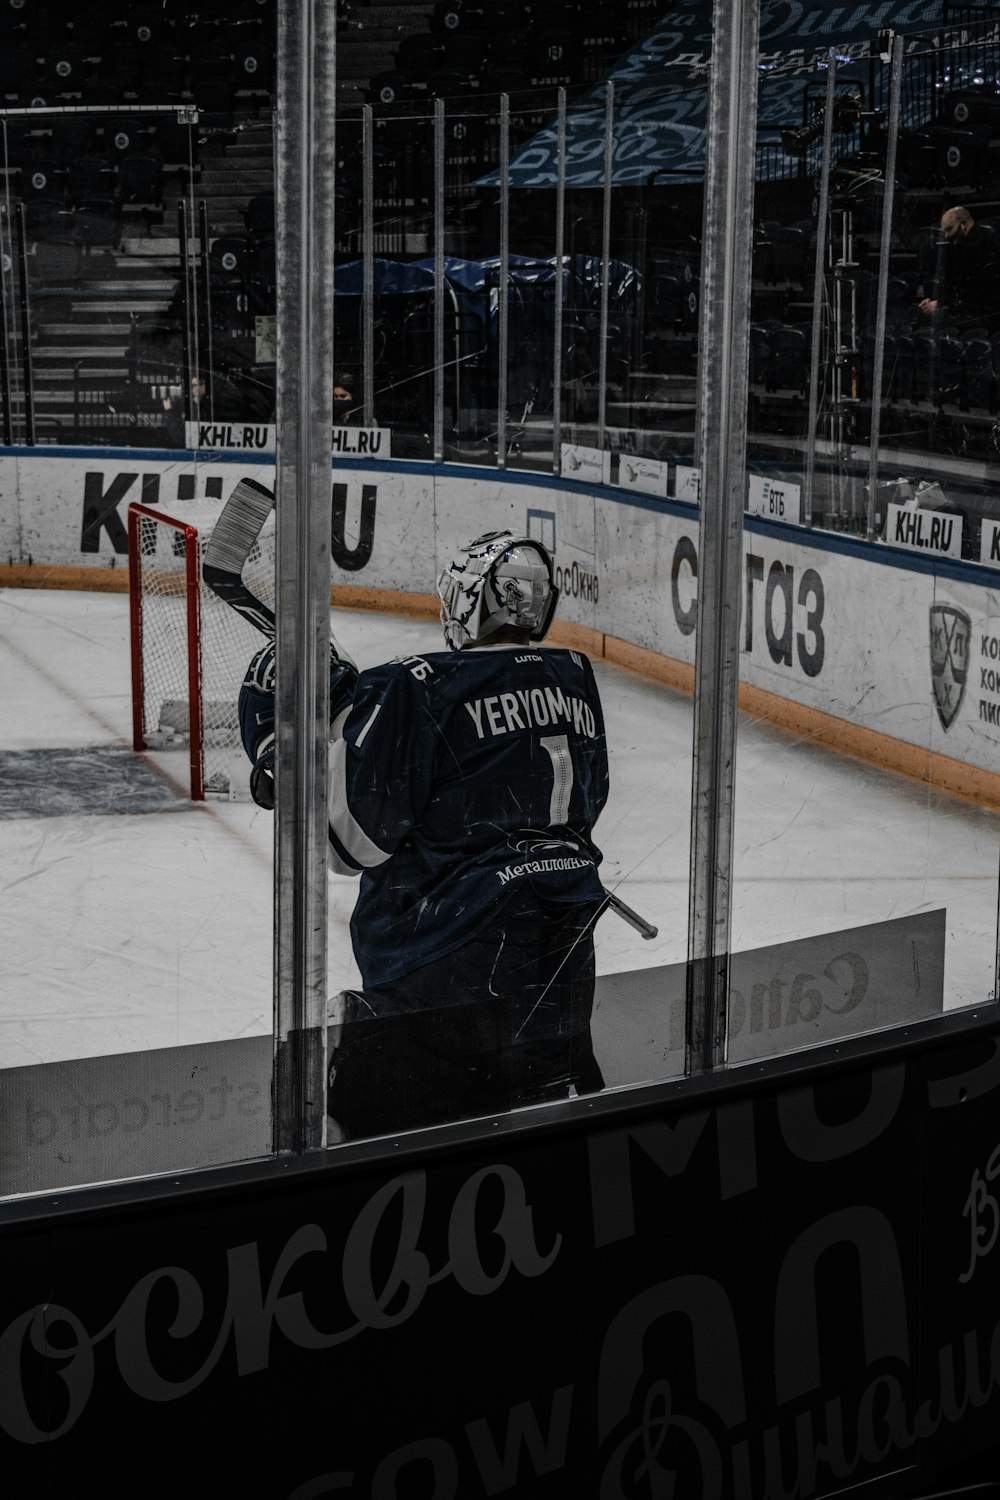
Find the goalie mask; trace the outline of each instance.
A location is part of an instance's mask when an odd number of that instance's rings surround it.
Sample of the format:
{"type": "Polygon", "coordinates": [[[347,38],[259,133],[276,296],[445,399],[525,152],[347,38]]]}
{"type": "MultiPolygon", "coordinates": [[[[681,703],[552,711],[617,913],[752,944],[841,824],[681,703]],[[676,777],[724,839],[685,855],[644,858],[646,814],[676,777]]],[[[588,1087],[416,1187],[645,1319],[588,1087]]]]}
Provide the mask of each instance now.
{"type": "Polygon", "coordinates": [[[541,641],[549,629],[558,599],[550,556],[541,543],[506,531],[494,531],[483,535],[462,549],[463,557],[452,562],[439,576],[437,589],[441,604],[440,617],[448,647],[456,651],[480,644],[507,626],[526,632],[532,641],[541,641]]]}

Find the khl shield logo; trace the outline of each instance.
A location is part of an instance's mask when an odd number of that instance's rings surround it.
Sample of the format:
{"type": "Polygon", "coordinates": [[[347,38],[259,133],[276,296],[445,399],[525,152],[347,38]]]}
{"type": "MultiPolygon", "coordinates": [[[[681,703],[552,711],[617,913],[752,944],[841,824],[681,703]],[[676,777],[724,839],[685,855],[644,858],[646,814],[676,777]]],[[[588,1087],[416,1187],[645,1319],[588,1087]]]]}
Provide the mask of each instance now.
{"type": "Polygon", "coordinates": [[[951,605],[933,605],[930,610],[930,644],[932,684],[935,704],[942,727],[947,732],[957,715],[963,699],[968,672],[971,619],[963,610],[951,605]]]}

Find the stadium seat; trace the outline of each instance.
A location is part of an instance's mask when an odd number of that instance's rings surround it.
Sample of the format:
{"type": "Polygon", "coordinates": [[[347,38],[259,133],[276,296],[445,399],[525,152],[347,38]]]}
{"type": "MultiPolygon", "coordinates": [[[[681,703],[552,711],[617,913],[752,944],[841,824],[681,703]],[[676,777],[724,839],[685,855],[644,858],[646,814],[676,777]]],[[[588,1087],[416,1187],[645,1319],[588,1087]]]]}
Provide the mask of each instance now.
{"type": "Polygon", "coordinates": [[[209,254],[209,265],[213,276],[243,278],[249,266],[250,256],[250,243],[248,235],[222,235],[213,240],[209,254]]]}
{"type": "Polygon", "coordinates": [[[192,43],[188,58],[187,88],[196,106],[202,110],[228,109],[237,86],[237,72],[232,48],[227,42],[214,41],[195,47],[192,43]]]}
{"type": "Polygon", "coordinates": [[[916,401],[934,401],[938,384],[936,372],[937,360],[937,332],[929,327],[915,331],[910,337],[913,355],[913,367],[911,389],[911,398],[916,401]]]}
{"type": "Polygon", "coordinates": [[[47,48],[39,76],[39,83],[46,95],[54,100],[76,98],[86,95],[88,82],[93,70],[86,51],[80,46],[60,42],[47,48]]]}
{"type": "Polygon", "coordinates": [[[970,89],[956,89],[944,95],[940,102],[936,117],[937,121],[949,128],[964,130],[978,126],[990,127],[995,132],[1000,130],[1000,100],[996,93],[989,93],[985,87],[970,89]]]}
{"type": "Polygon", "coordinates": [[[523,94],[536,85],[537,79],[533,69],[521,69],[510,66],[491,68],[488,63],[480,79],[480,87],[483,93],[494,97],[503,94],[523,94]]]}
{"type": "Polygon", "coordinates": [[[988,130],[935,129],[930,133],[935,147],[935,169],[937,178],[946,188],[976,187],[983,181],[987,173],[989,142],[988,130]]]}
{"type": "Polygon", "coordinates": [[[25,159],[22,164],[20,174],[20,192],[26,202],[35,199],[62,200],[65,193],[67,180],[67,166],[54,158],[37,156],[25,159]]]}
{"type": "Polygon", "coordinates": [[[151,151],[136,151],[124,157],[118,164],[118,179],[120,199],[123,204],[145,204],[159,206],[163,198],[163,163],[159,153],[151,151]]]}
{"type": "Polygon", "coordinates": [[[163,5],[153,0],[133,0],[122,17],[124,30],[127,34],[129,41],[138,48],[155,47],[162,43],[171,33],[170,21],[163,5]]]}
{"type": "Polygon", "coordinates": [[[438,69],[426,79],[426,93],[428,97],[446,100],[458,97],[466,96],[478,87],[478,79],[476,75],[463,69],[446,66],[438,69]]]}
{"type": "Polygon", "coordinates": [[[522,30],[513,32],[500,32],[490,36],[488,46],[488,62],[490,66],[509,66],[524,69],[529,66],[535,46],[534,41],[530,34],[522,30]]]}
{"type": "Polygon", "coordinates": [[[488,65],[494,38],[484,32],[476,30],[453,33],[448,38],[443,48],[440,66],[457,68],[472,77],[480,75],[488,65]]]}
{"type": "Polygon", "coordinates": [[[182,166],[187,169],[192,156],[196,167],[198,160],[198,131],[189,124],[179,122],[176,115],[157,115],[151,139],[151,149],[159,153],[165,167],[182,166]]]}
{"type": "Polygon", "coordinates": [[[118,193],[118,163],[106,154],[88,153],[68,165],[68,192],[75,203],[96,198],[115,199],[118,193]]]}
{"type": "Polygon", "coordinates": [[[526,65],[532,83],[537,85],[568,86],[574,82],[580,65],[581,48],[579,38],[572,32],[565,29],[549,28],[532,32],[530,55],[526,65]]]}
{"type": "Polygon", "coordinates": [[[897,143],[897,175],[902,184],[910,189],[925,188],[934,180],[936,170],[936,151],[932,137],[925,131],[904,131],[900,130],[897,143]]]}
{"type": "Polygon", "coordinates": [[[376,106],[391,106],[399,104],[412,97],[413,90],[410,81],[405,74],[392,70],[387,70],[374,75],[370,80],[365,92],[366,102],[376,106]]]}
{"type": "Polygon", "coordinates": [[[908,325],[912,319],[916,300],[914,287],[906,277],[889,275],[886,296],[886,319],[887,327],[898,330],[904,325],[908,325]]]}
{"type": "Polygon", "coordinates": [[[933,398],[937,404],[963,406],[965,402],[965,374],[964,369],[965,345],[960,335],[954,330],[944,329],[939,332],[937,347],[936,377],[933,398]]]}
{"type": "Polygon", "coordinates": [[[764,325],[755,323],[750,325],[749,352],[749,379],[752,384],[766,385],[769,378],[768,364],[770,355],[770,348],[767,329],[764,325]]]}
{"type": "Polygon", "coordinates": [[[937,225],[922,227],[913,232],[912,247],[916,259],[918,282],[924,289],[924,294],[929,295],[931,288],[943,265],[944,240],[937,225]]]}
{"type": "Polygon", "coordinates": [[[991,333],[990,338],[992,353],[992,361],[994,381],[994,408],[1000,410],[1000,333],[991,333]]]}
{"type": "Polygon", "coordinates": [[[483,30],[483,17],[481,5],[472,0],[438,0],[432,11],[429,22],[431,31],[443,40],[459,31],[483,30]]]}
{"type": "Polygon", "coordinates": [[[406,35],[400,42],[395,52],[394,61],[395,70],[414,82],[422,82],[445,61],[447,49],[441,41],[428,31],[406,35]]]}
{"type": "Polygon", "coordinates": [[[803,287],[812,272],[809,263],[809,234],[803,226],[797,224],[783,225],[776,223],[766,223],[765,228],[770,239],[774,282],[789,283],[803,287]]]}
{"type": "Polygon", "coordinates": [[[250,312],[273,313],[276,301],[276,238],[272,233],[255,235],[249,243],[249,267],[247,277],[247,289],[250,312]]]}
{"type": "Polygon", "coordinates": [[[74,242],[87,248],[104,248],[119,249],[122,240],[123,224],[117,201],[111,198],[95,198],[77,202],[73,218],[72,238],[74,242]]]}
{"type": "Polygon", "coordinates": [[[768,328],[769,362],[769,389],[774,390],[792,390],[803,393],[808,388],[810,348],[809,338],[805,329],[793,325],[774,324],[768,328]]]}
{"type": "Polygon", "coordinates": [[[262,37],[237,42],[233,51],[233,62],[235,86],[237,93],[268,94],[273,87],[275,57],[273,45],[268,45],[262,37]]]}
{"type": "Polygon", "coordinates": [[[0,98],[12,105],[28,106],[40,88],[38,64],[33,50],[22,44],[16,43],[10,46],[0,46],[0,98]]]}
{"type": "Polygon", "coordinates": [[[68,168],[70,163],[96,149],[100,149],[95,142],[93,118],[85,114],[70,114],[54,117],[51,122],[51,130],[48,141],[48,148],[53,159],[68,168]]]}
{"type": "Polygon", "coordinates": [[[969,410],[995,411],[996,387],[993,365],[993,353],[990,334],[985,328],[972,328],[964,331],[961,336],[964,349],[962,361],[963,387],[963,403],[969,410]]]}
{"type": "Polygon", "coordinates": [[[78,279],[81,269],[81,253],[78,245],[63,240],[57,241],[38,241],[29,262],[29,281],[32,287],[63,287],[71,284],[78,279]]]}
{"type": "Polygon", "coordinates": [[[904,405],[913,399],[913,380],[915,353],[912,335],[900,331],[895,337],[891,367],[887,358],[885,370],[886,376],[884,388],[887,398],[896,405],[904,405]]]}
{"type": "Polygon", "coordinates": [[[140,90],[145,100],[159,103],[180,102],[185,99],[188,83],[187,62],[185,57],[169,39],[164,45],[138,51],[140,90]]]}
{"type": "Polygon", "coordinates": [[[273,236],[275,232],[275,193],[266,191],[251,198],[243,212],[243,217],[248,235],[255,240],[262,236],[273,236]]]}
{"type": "Polygon", "coordinates": [[[110,117],[100,125],[100,149],[110,158],[120,159],[130,154],[148,149],[151,141],[152,116],[121,114],[110,117]]]}

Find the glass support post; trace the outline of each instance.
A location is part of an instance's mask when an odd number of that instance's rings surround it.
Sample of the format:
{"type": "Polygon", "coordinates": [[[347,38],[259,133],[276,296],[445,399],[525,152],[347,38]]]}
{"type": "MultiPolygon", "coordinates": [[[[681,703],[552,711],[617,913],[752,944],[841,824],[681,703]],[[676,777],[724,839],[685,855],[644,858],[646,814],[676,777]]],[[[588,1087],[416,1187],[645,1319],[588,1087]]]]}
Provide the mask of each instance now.
{"type": "Polygon", "coordinates": [[[362,110],[362,310],[363,422],[366,427],[375,426],[374,357],[374,165],[373,118],[371,105],[365,104],[362,110]]]}
{"type": "Polygon", "coordinates": [[[732,845],[744,501],[746,486],[746,415],[756,128],[759,5],[756,0],[715,0],[706,161],[698,403],[699,414],[700,522],[695,679],[685,1063],[688,1074],[707,1071],[725,1062],[731,913],[732,845]]]}
{"type": "Polygon", "coordinates": [[[554,268],[552,437],[552,468],[555,475],[561,474],[561,435],[563,360],[563,313],[565,301],[566,275],[564,264],[565,237],[566,145],[566,92],[564,86],[558,89],[557,118],[557,149],[555,215],[555,245],[554,268]]]}
{"type": "Polygon", "coordinates": [[[274,1147],[280,1153],[322,1148],[326,1141],[327,909],[327,774],[330,637],[330,539],[332,467],[335,65],[336,9],[320,0],[290,0],[278,10],[277,158],[278,162],[276,543],[277,547],[277,723],[275,863],[275,1016],[274,1147]]]}
{"type": "Polygon", "coordinates": [[[21,334],[21,355],[24,410],[24,441],[27,446],[35,445],[35,417],[34,376],[32,358],[29,273],[28,268],[26,218],[24,202],[17,202],[16,209],[17,249],[19,278],[19,295],[21,334]]]}
{"type": "Polygon", "coordinates": [[[890,263],[900,96],[902,81],[902,36],[896,33],[892,38],[890,53],[890,89],[883,187],[883,196],[872,370],[869,466],[867,497],[866,534],[869,541],[875,539],[877,523],[876,511],[881,419],[881,402],[886,324],[885,313],[890,263]]]}
{"type": "Polygon", "coordinates": [[[509,96],[505,93],[500,95],[499,108],[500,139],[499,162],[499,256],[497,293],[498,341],[497,424],[496,462],[499,467],[505,468],[507,460],[508,339],[509,333],[508,283],[509,279],[509,193],[510,137],[509,96]]]}
{"type": "Polygon", "coordinates": [[[813,523],[813,510],[816,444],[816,428],[818,419],[819,375],[823,297],[825,286],[832,138],[837,58],[832,48],[828,55],[828,65],[820,178],[817,212],[816,249],[814,271],[807,434],[802,521],[804,526],[811,527],[813,523]]]}
{"type": "Polygon", "coordinates": [[[605,128],[603,163],[602,238],[602,267],[601,276],[597,428],[596,447],[603,452],[605,437],[608,361],[610,255],[613,161],[614,85],[610,80],[606,83],[605,102],[605,128]]]}
{"type": "Polygon", "coordinates": [[[433,461],[440,463],[444,456],[444,314],[445,167],[445,108],[443,99],[439,97],[434,100],[433,141],[434,185],[433,221],[434,225],[434,329],[433,342],[434,374],[433,461]]]}

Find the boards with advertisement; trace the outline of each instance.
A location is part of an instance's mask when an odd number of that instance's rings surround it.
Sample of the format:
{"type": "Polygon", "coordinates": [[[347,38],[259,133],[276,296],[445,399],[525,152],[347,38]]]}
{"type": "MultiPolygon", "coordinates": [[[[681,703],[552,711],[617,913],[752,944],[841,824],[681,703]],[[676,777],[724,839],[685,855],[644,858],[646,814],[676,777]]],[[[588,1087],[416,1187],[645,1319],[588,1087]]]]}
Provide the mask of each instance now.
{"type": "MultiPolygon", "coordinates": [[[[1000,777],[1000,593],[995,570],[926,550],[822,534],[748,515],[744,529],[740,679],[750,689],[768,695],[770,716],[793,727],[803,711],[814,716],[807,728],[858,753],[909,769],[913,751],[929,752],[959,772],[952,789],[963,790],[961,767],[1000,777]]],[[[403,593],[432,606],[438,572],[465,541],[502,526],[544,541],[554,553],[562,621],[585,628],[598,653],[625,642],[689,672],[694,660],[699,541],[697,507],[619,486],[569,484],[532,475],[400,463],[389,466],[338,461],[331,482],[331,574],[333,585],[386,609],[403,593]]],[[[274,468],[227,451],[178,463],[140,452],[0,455],[0,548],[19,572],[15,581],[43,581],[41,570],[76,570],[79,576],[123,577],[127,544],[124,513],[133,498],[183,517],[197,502],[223,502],[242,476],[273,486],[274,468]]],[[[918,512],[922,526],[934,523],[930,512],[918,512]]]]}
{"type": "Polygon", "coordinates": [[[863,1485],[872,1497],[907,1495],[951,1463],[994,1452],[1000,1407],[1000,1278],[996,1277],[1000,1023],[987,1013],[922,1022],[876,1053],[869,1038],[821,1050],[791,1070],[749,1068],[598,1102],[585,1119],[560,1106],[500,1123],[488,1139],[428,1138],[344,1148],[293,1167],[278,1161],[116,1190],[97,1188],[0,1209],[6,1273],[0,1295],[0,1447],[9,1484],[57,1493],[94,1471],[108,1493],[248,1493],[298,1500],[323,1496],[603,1495],[635,1500],[662,1492],[718,1500],[832,1496],[863,1485]]]}

